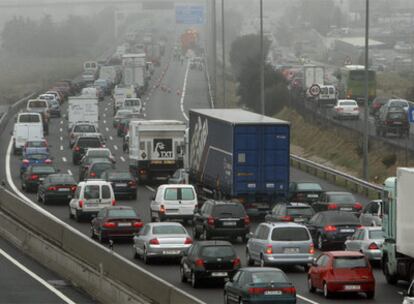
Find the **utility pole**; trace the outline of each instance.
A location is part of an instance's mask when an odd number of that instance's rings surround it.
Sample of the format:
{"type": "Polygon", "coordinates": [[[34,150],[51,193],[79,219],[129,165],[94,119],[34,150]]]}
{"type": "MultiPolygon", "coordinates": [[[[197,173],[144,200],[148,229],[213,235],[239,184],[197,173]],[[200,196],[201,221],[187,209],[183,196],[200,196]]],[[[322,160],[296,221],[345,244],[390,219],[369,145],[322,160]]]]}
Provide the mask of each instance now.
{"type": "Polygon", "coordinates": [[[221,9],[221,15],[222,35],[222,85],[223,93],[222,91],[223,107],[225,108],[227,107],[226,100],[226,81],[225,72],[226,67],[225,50],[225,26],[224,19],[225,21],[224,14],[225,14],[224,10],[224,6],[225,0],[222,0],[221,3],[222,4],[221,9]]]}
{"type": "Polygon", "coordinates": [[[368,61],[369,57],[368,55],[369,47],[369,0],[366,0],[365,33],[365,84],[364,117],[364,122],[363,145],[363,177],[365,180],[369,180],[368,165],[368,140],[369,142],[368,133],[369,129],[368,120],[368,100],[369,94],[368,90],[369,72],[369,65],[368,61]]]}
{"type": "Polygon", "coordinates": [[[216,15],[216,0],[211,0],[212,2],[212,6],[211,8],[212,12],[211,16],[212,34],[212,84],[215,98],[217,95],[217,86],[216,88],[217,80],[216,66],[217,64],[217,49],[216,44],[217,40],[217,36],[216,15]]]}
{"type": "Polygon", "coordinates": [[[265,116],[265,105],[264,86],[264,59],[265,61],[264,54],[264,47],[263,26],[263,0],[260,0],[260,94],[261,110],[261,114],[265,116]]]}

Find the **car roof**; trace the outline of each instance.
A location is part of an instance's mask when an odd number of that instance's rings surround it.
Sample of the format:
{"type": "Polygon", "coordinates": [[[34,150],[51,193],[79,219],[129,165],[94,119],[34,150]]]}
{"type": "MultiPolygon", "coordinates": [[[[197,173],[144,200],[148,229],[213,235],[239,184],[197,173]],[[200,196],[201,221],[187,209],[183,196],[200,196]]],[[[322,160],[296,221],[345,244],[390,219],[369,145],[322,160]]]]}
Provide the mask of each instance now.
{"type": "Polygon", "coordinates": [[[178,226],[182,227],[184,226],[180,223],[176,222],[150,222],[152,223],[148,223],[148,225],[153,226],[178,226]]]}
{"type": "Polygon", "coordinates": [[[121,205],[117,205],[113,206],[109,206],[105,207],[105,209],[112,210],[134,210],[135,212],[135,209],[129,206],[121,205]]]}
{"type": "Polygon", "coordinates": [[[110,183],[104,180],[100,179],[88,179],[88,180],[80,182],[79,183],[78,185],[80,186],[87,185],[110,185],[110,183]]]}
{"type": "Polygon", "coordinates": [[[265,222],[261,224],[274,228],[289,227],[294,227],[307,228],[304,225],[292,222],[265,222]]]}
{"type": "Polygon", "coordinates": [[[229,201],[213,200],[207,200],[210,202],[214,203],[216,205],[241,205],[241,203],[233,201],[229,201]]]}
{"type": "Polygon", "coordinates": [[[250,272],[271,272],[275,271],[280,272],[284,272],[280,269],[275,267],[242,267],[244,268],[240,268],[240,270],[250,272]]]}
{"type": "Polygon", "coordinates": [[[112,165],[112,162],[110,161],[106,158],[100,158],[99,160],[95,160],[91,163],[89,168],[93,167],[95,164],[99,164],[103,163],[112,165]]]}
{"type": "Polygon", "coordinates": [[[326,191],[328,192],[324,192],[328,195],[354,195],[350,192],[340,191],[326,191]]]}
{"type": "Polygon", "coordinates": [[[56,173],[54,174],[50,174],[49,177],[70,177],[74,179],[73,175],[66,173],[56,173]]]}
{"type": "Polygon", "coordinates": [[[172,188],[187,188],[189,187],[194,188],[194,186],[190,184],[163,184],[158,187],[159,189],[172,188]]]}
{"type": "Polygon", "coordinates": [[[360,229],[364,229],[370,231],[375,231],[382,230],[382,227],[380,226],[366,226],[360,229]]]}
{"type": "Polygon", "coordinates": [[[232,245],[229,241],[215,240],[209,240],[207,241],[198,241],[197,244],[199,244],[201,246],[219,246],[228,245],[232,246],[232,245]]]}
{"type": "Polygon", "coordinates": [[[328,251],[330,252],[325,252],[325,253],[334,257],[364,257],[364,254],[360,253],[362,252],[354,251],[328,251]]]}

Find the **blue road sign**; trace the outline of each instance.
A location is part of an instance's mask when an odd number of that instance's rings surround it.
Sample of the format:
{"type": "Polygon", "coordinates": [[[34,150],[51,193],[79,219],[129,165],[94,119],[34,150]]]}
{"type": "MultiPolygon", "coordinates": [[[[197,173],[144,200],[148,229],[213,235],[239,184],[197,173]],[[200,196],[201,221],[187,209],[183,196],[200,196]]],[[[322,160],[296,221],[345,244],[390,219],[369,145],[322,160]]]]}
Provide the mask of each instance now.
{"type": "Polygon", "coordinates": [[[200,5],[178,5],[175,7],[176,19],[176,23],[178,24],[199,25],[204,23],[204,6],[200,5]]]}
{"type": "Polygon", "coordinates": [[[414,107],[410,107],[408,111],[408,119],[410,123],[414,123],[414,107]]]}

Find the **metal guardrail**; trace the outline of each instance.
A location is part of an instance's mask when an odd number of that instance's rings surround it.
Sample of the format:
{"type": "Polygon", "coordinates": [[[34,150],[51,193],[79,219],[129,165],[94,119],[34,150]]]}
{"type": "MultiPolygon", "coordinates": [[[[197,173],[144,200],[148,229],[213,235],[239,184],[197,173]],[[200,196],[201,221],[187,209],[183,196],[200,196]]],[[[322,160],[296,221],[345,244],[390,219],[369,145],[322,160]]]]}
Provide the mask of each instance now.
{"type": "MultiPolygon", "coordinates": [[[[205,70],[208,87],[208,91],[210,103],[210,107],[213,109],[215,108],[214,99],[213,95],[212,90],[210,79],[209,71],[208,68],[207,59],[205,56],[205,70]]],[[[207,52],[205,49],[204,54],[208,53],[207,52]]]]}
{"type": "Polygon", "coordinates": [[[334,169],[301,157],[291,154],[290,159],[291,166],[320,178],[324,179],[334,184],[345,188],[356,193],[367,196],[370,199],[377,199],[381,198],[382,188],[380,185],[373,184],[366,181],[339,171],[334,169]]]}

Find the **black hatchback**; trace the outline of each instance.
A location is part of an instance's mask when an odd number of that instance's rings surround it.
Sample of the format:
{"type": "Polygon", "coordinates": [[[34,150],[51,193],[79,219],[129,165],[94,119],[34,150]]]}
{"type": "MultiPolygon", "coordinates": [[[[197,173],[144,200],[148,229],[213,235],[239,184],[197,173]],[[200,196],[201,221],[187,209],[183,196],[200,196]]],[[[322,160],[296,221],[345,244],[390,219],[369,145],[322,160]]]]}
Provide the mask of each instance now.
{"type": "Polygon", "coordinates": [[[315,213],[313,209],[310,205],[306,203],[294,202],[287,203],[280,203],[274,206],[271,213],[270,213],[265,216],[265,220],[268,222],[289,222],[304,223],[308,222],[310,218],[312,218],[315,213]]]}
{"type": "Polygon", "coordinates": [[[100,178],[107,181],[111,183],[115,196],[118,200],[119,197],[128,197],[131,199],[137,199],[137,183],[135,179],[132,175],[128,170],[106,170],[101,174],[100,178]]]}
{"type": "Polygon", "coordinates": [[[90,148],[100,148],[104,147],[104,144],[100,134],[96,135],[81,136],[76,139],[76,140],[72,150],[72,158],[73,164],[78,165],[80,161],[85,154],[87,149],[90,148]]]}
{"type": "Polygon", "coordinates": [[[203,205],[200,210],[195,210],[193,218],[193,235],[195,239],[200,239],[200,237],[205,240],[209,240],[213,237],[229,237],[234,238],[241,237],[243,242],[247,242],[247,235],[250,231],[250,220],[242,204],[234,202],[207,200],[203,205]]]}
{"type": "Polygon", "coordinates": [[[44,204],[48,204],[51,201],[61,202],[68,203],[72,197],[77,188],[77,184],[72,175],[68,174],[52,174],[45,177],[44,181],[40,184],[38,188],[37,199],[38,202],[43,202],[44,204]]]}
{"type": "Polygon", "coordinates": [[[323,192],[323,190],[320,184],[312,182],[290,182],[289,187],[289,200],[293,202],[305,202],[312,203],[316,201],[318,201],[319,198],[323,192]]]}
{"type": "Polygon", "coordinates": [[[180,271],[181,281],[184,282],[190,281],[193,287],[196,288],[200,286],[200,280],[220,280],[224,283],[225,280],[233,277],[240,267],[240,260],[237,256],[232,244],[226,241],[199,241],[190,247],[188,251],[183,257],[180,264],[180,271]]]}
{"type": "Polygon", "coordinates": [[[60,171],[53,166],[48,164],[31,164],[27,169],[21,176],[21,186],[23,190],[28,192],[33,191],[37,191],[39,184],[43,182],[46,177],[51,174],[54,174],[60,171]]]}

